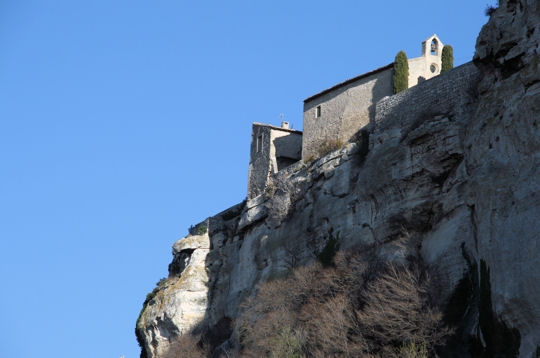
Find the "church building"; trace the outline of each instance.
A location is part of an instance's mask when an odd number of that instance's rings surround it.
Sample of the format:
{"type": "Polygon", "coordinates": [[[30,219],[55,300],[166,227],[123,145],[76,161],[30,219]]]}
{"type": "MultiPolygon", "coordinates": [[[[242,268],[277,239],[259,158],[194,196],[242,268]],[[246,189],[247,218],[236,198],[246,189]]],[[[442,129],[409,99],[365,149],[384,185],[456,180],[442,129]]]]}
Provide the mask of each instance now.
{"type": "MultiPolygon", "coordinates": [[[[346,143],[354,141],[362,128],[374,121],[376,104],[385,97],[393,95],[394,62],[338,84],[320,92],[304,100],[303,133],[289,128],[288,122],[283,122],[281,128],[258,123],[253,123],[248,183],[248,200],[263,194],[271,175],[300,160],[308,161],[320,157],[320,148],[328,147],[336,143],[346,143]]],[[[443,43],[435,34],[422,42],[422,56],[408,60],[409,74],[408,84],[409,88],[440,74],[443,43]]]]}
{"type": "MultiPolygon", "coordinates": [[[[374,119],[376,103],[384,97],[393,95],[393,82],[394,62],[373,71],[360,75],[322,91],[304,100],[302,159],[306,160],[318,157],[318,149],[328,143],[346,143],[354,140],[359,131],[374,119]]],[[[409,70],[409,88],[440,74],[443,43],[435,34],[422,42],[422,56],[408,60],[409,70]]]]}

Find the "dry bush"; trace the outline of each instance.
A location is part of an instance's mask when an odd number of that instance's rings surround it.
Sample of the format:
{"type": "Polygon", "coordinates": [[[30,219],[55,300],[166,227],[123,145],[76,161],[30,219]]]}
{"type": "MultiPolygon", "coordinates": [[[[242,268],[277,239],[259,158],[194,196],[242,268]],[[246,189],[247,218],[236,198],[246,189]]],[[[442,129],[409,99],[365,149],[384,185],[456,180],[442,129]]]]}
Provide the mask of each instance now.
{"type": "Polygon", "coordinates": [[[317,261],[310,265],[297,268],[286,279],[267,282],[260,287],[256,297],[248,299],[243,306],[244,313],[239,321],[240,338],[244,356],[275,356],[279,350],[278,356],[303,356],[307,353],[312,356],[325,356],[328,351],[339,355],[344,352],[343,346],[348,347],[350,339],[347,332],[356,325],[353,307],[347,294],[353,290],[350,288],[361,283],[362,272],[352,272],[356,269],[365,269],[360,260],[350,258],[340,253],[335,258],[336,266],[325,268],[317,261]],[[284,355],[285,350],[290,353],[284,355]]]}
{"type": "Polygon", "coordinates": [[[342,140],[340,139],[332,139],[328,138],[323,141],[318,149],[318,157],[322,157],[332,152],[342,148],[344,144],[342,140]]]}
{"type": "Polygon", "coordinates": [[[303,341],[303,333],[299,330],[297,331],[294,326],[294,317],[291,312],[285,309],[279,309],[265,314],[251,326],[245,324],[246,322],[241,327],[241,342],[244,347],[242,356],[251,357],[259,357],[264,356],[268,357],[281,356],[301,356],[303,341]]]}
{"type": "Polygon", "coordinates": [[[330,298],[324,303],[311,302],[304,307],[300,313],[301,318],[306,331],[306,347],[312,356],[317,357],[337,356],[352,357],[362,356],[366,351],[366,346],[362,337],[354,333],[358,331],[358,322],[354,314],[354,310],[349,298],[346,294],[342,293],[334,297],[330,298]]]}
{"type": "Polygon", "coordinates": [[[186,334],[176,338],[170,345],[168,350],[163,356],[163,358],[173,358],[184,357],[201,358],[206,357],[208,352],[206,351],[201,343],[201,337],[197,335],[186,334]]]}
{"type": "MultiPolygon", "coordinates": [[[[364,335],[372,337],[372,352],[380,349],[385,357],[394,357],[411,356],[412,352],[421,352],[426,351],[433,355],[436,346],[442,344],[449,331],[442,326],[442,312],[430,306],[428,291],[430,282],[427,274],[416,265],[409,267],[393,265],[389,265],[383,274],[366,285],[365,289],[361,294],[362,308],[356,311],[357,317],[362,323],[364,335]],[[407,355],[402,354],[406,351],[411,352],[407,355]]],[[[425,355],[414,355],[418,357],[425,355]]]]}
{"type": "Polygon", "coordinates": [[[238,321],[239,326],[240,342],[244,348],[243,355],[248,357],[273,356],[279,352],[283,354],[287,351],[301,351],[302,342],[301,337],[294,329],[295,317],[292,313],[295,309],[295,302],[300,301],[297,297],[300,291],[288,287],[291,283],[289,278],[285,280],[276,280],[265,283],[259,290],[257,297],[248,299],[243,306],[245,313],[238,321]]]}
{"type": "Polygon", "coordinates": [[[419,358],[433,355],[435,346],[441,344],[448,331],[442,325],[441,313],[430,305],[428,290],[430,283],[429,278],[420,264],[400,265],[385,265],[369,263],[365,256],[348,254],[340,252],[335,257],[334,266],[325,268],[319,263],[297,268],[286,278],[265,283],[259,288],[258,295],[246,301],[242,308],[243,314],[238,321],[242,356],[257,357],[395,357],[419,358]]]}

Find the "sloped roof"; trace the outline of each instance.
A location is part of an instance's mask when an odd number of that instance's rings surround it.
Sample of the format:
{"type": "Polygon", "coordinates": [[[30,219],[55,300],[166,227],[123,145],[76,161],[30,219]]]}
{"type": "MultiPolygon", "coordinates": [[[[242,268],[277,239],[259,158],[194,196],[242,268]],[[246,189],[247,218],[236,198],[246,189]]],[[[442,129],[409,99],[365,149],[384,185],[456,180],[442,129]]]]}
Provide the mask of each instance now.
{"type": "Polygon", "coordinates": [[[264,127],[269,128],[273,130],[277,130],[286,132],[293,133],[302,134],[302,131],[291,128],[285,128],[272,125],[268,124],[265,124],[257,122],[253,122],[252,124],[253,126],[264,127]]]}
{"type": "Polygon", "coordinates": [[[377,73],[382,72],[391,68],[393,68],[394,63],[393,62],[387,65],[371,71],[355,77],[345,81],[311,96],[303,101],[304,103],[308,102],[322,96],[335,90],[348,85],[366,77],[368,77],[377,73]]]}

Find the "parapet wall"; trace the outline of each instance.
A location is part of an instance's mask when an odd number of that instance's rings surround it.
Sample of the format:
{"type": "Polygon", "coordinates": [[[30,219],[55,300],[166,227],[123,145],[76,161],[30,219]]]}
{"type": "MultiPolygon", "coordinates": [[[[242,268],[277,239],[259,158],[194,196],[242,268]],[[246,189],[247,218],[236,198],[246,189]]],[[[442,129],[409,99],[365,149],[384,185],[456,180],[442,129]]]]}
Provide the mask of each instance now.
{"type": "Polygon", "coordinates": [[[474,95],[474,88],[480,77],[480,71],[471,61],[433,78],[409,89],[395,95],[383,98],[376,104],[375,119],[376,131],[380,133],[386,128],[399,126],[403,127],[407,126],[408,122],[430,115],[436,114],[455,113],[459,115],[460,108],[464,108],[466,103],[469,102],[474,95]]]}

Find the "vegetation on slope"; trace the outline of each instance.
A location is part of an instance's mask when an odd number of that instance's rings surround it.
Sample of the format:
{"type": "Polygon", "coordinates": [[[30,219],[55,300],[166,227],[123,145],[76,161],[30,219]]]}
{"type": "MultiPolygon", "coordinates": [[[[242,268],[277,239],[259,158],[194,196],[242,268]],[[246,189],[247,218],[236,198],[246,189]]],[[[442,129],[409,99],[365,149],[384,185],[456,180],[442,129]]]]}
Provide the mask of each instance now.
{"type": "Polygon", "coordinates": [[[396,262],[381,262],[373,249],[363,253],[339,251],[339,236],[330,235],[325,246],[316,256],[318,260],[308,265],[295,268],[284,278],[267,281],[261,284],[256,295],[246,299],[241,308],[242,315],[234,320],[227,318],[212,328],[199,327],[196,334],[185,334],[172,341],[169,351],[159,358],[188,357],[371,357],[421,358],[461,356],[475,358],[500,357],[518,357],[521,338],[518,331],[508,327],[496,317],[491,304],[489,269],[482,259],[480,267],[463,251],[469,268],[443,309],[435,304],[438,287],[432,281],[419,255],[406,255],[407,250],[403,243],[402,257],[396,262]],[[471,330],[471,323],[477,328],[471,330]]]}
{"type": "Polygon", "coordinates": [[[237,323],[242,350],[240,356],[255,357],[427,357],[429,353],[434,353],[436,346],[442,344],[449,331],[443,327],[441,312],[432,306],[429,291],[430,281],[420,263],[392,264],[368,263],[364,257],[340,252],[335,256],[334,265],[325,267],[318,262],[294,270],[288,278],[268,282],[261,286],[257,296],[246,301],[243,308],[243,314],[237,323]]]}
{"type": "Polygon", "coordinates": [[[174,342],[167,357],[187,356],[196,357],[226,356],[231,357],[405,357],[415,358],[432,356],[437,346],[443,344],[450,331],[444,327],[442,314],[432,303],[430,292],[431,281],[421,261],[416,258],[399,263],[381,263],[373,252],[355,253],[339,251],[339,237],[331,235],[325,246],[317,256],[318,260],[308,265],[296,268],[285,278],[268,281],[261,285],[256,296],[248,298],[241,307],[242,314],[234,323],[234,334],[232,338],[239,350],[226,351],[224,347],[216,347],[203,335],[185,335],[174,342]]]}
{"type": "Polygon", "coordinates": [[[146,307],[156,296],[160,291],[164,289],[168,281],[166,278],[162,278],[156,283],[156,287],[151,292],[147,294],[141,310],[137,319],[135,329],[135,333],[137,341],[141,350],[140,358],[147,358],[148,355],[145,348],[144,341],[144,337],[142,333],[143,327],[144,315],[144,311],[146,307]]]}

